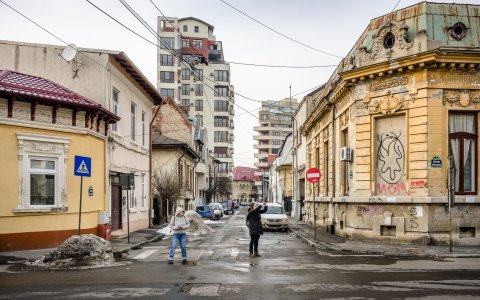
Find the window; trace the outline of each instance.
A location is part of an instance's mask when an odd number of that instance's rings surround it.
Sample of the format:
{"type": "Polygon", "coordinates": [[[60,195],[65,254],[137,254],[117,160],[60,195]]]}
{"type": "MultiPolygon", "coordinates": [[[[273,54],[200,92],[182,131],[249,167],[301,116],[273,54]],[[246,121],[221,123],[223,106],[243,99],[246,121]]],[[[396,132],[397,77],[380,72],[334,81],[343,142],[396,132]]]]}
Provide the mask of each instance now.
{"type": "Polygon", "coordinates": [[[228,110],[228,101],[222,100],[215,100],[214,103],[214,111],[222,111],[227,112],[228,110]]]}
{"type": "Polygon", "coordinates": [[[141,199],[141,206],[142,208],[146,208],[147,207],[146,202],[146,188],[145,179],[146,175],[144,174],[142,174],[141,177],[141,194],[142,192],[141,199]]]}
{"type": "Polygon", "coordinates": [[[187,39],[183,39],[181,40],[182,44],[182,48],[189,47],[189,40],[187,39]]]}
{"type": "Polygon", "coordinates": [[[182,84],[182,89],[181,87],[182,93],[182,95],[190,95],[190,85],[188,84],[182,84]]]}
{"type": "Polygon", "coordinates": [[[221,173],[227,173],[228,171],[228,163],[224,162],[225,163],[220,163],[218,166],[218,172],[221,173]]]}
{"type": "Polygon", "coordinates": [[[453,156],[454,164],[456,169],[455,176],[455,190],[456,194],[476,194],[477,179],[476,174],[477,174],[476,165],[477,164],[476,157],[478,156],[477,145],[477,121],[476,114],[466,113],[451,113],[449,116],[449,154],[453,156]]]}
{"type": "MultiPolygon", "coordinates": [[[[115,89],[112,90],[113,108],[113,113],[118,116],[119,116],[119,92],[115,89]]],[[[112,124],[112,130],[117,133],[118,127],[117,128],[119,121],[115,122],[117,123],[112,124]]]]}
{"type": "Polygon", "coordinates": [[[228,131],[215,131],[214,134],[214,142],[227,142],[228,140],[228,131]]]}
{"type": "Polygon", "coordinates": [[[193,72],[194,76],[194,80],[202,81],[203,79],[203,69],[194,69],[193,72]]]}
{"type": "Polygon", "coordinates": [[[68,149],[69,139],[61,137],[41,135],[17,132],[19,161],[20,170],[19,177],[19,191],[20,189],[18,206],[14,210],[14,212],[51,212],[51,208],[58,207],[68,208],[66,198],[62,196],[66,189],[66,169],[65,162],[68,155],[68,149]]]}
{"type": "Polygon", "coordinates": [[[203,96],[203,85],[201,84],[196,84],[195,87],[195,96],[203,96]]]}
{"type": "Polygon", "coordinates": [[[190,105],[190,100],[188,99],[182,99],[181,102],[181,106],[185,106],[189,107],[190,105]]]}
{"type": "Polygon", "coordinates": [[[167,83],[173,83],[174,81],[174,72],[161,71],[160,74],[160,82],[167,83]]]}
{"type": "Polygon", "coordinates": [[[146,112],[142,111],[142,117],[141,115],[142,121],[142,146],[146,146],[146,134],[147,136],[146,127],[146,112]]]}
{"type": "Polygon", "coordinates": [[[281,145],[282,141],[278,140],[272,140],[271,143],[273,145],[281,145]]]}
{"type": "MultiPolygon", "coordinates": [[[[342,195],[344,196],[348,196],[349,190],[349,174],[348,176],[349,170],[349,166],[348,162],[345,162],[341,163],[341,170],[342,176],[341,185],[342,195]]],[[[341,132],[341,147],[348,147],[348,129],[346,129],[341,132]]]]}
{"type": "Polygon", "coordinates": [[[173,55],[163,54],[161,54],[161,65],[164,66],[173,66],[173,55]]]}
{"type": "Polygon", "coordinates": [[[161,96],[166,98],[170,97],[173,98],[174,96],[174,89],[169,89],[161,88],[160,91],[161,96]]]}
{"type": "Polygon", "coordinates": [[[182,69],[182,80],[189,80],[190,78],[190,70],[188,69],[182,69]]]}
{"type": "Polygon", "coordinates": [[[192,47],[195,48],[201,48],[203,47],[202,40],[192,40],[192,47]]]}
{"type": "Polygon", "coordinates": [[[329,143],[327,142],[325,142],[323,152],[324,150],[324,170],[323,174],[324,182],[324,196],[328,196],[329,192],[329,143]]]}
{"type": "Polygon", "coordinates": [[[227,158],[228,154],[228,148],[226,147],[214,147],[214,157],[217,158],[227,158]]]}
{"type": "Polygon", "coordinates": [[[174,38],[172,37],[160,37],[160,48],[162,49],[166,49],[171,50],[169,49],[174,49],[174,38]]]}
{"type": "Polygon", "coordinates": [[[215,91],[214,96],[226,96],[224,97],[228,96],[228,87],[222,86],[215,86],[215,91]]]}
{"type": "Polygon", "coordinates": [[[271,117],[272,120],[279,120],[279,116],[275,114],[272,114],[271,117]]]}
{"type": "Polygon", "coordinates": [[[229,81],[229,71],[225,70],[216,70],[214,73],[214,80],[217,81],[229,81]]]}
{"type": "Polygon", "coordinates": [[[136,139],[136,105],[133,103],[131,103],[131,137],[130,137],[132,141],[135,141],[136,139]]]}
{"type": "Polygon", "coordinates": [[[215,116],[214,119],[214,127],[228,127],[228,124],[229,118],[225,116],[215,116]]]}
{"type": "Polygon", "coordinates": [[[284,121],[291,121],[291,116],[287,115],[284,115],[283,118],[284,121]]]}
{"type": "Polygon", "coordinates": [[[183,60],[187,62],[187,63],[191,63],[196,61],[197,60],[195,56],[190,54],[186,54],[182,55],[183,60]]]}
{"type": "Polygon", "coordinates": [[[260,119],[263,120],[268,120],[269,119],[269,115],[267,114],[260,114],[260,119]]]}
{"type": "Polygon", "coordinates": [[[198,111],[203,111],[203,100],[199,99],[196,99],[195,102],[195,110],[198,111]]]}
{"type": "Polygon", "coordinates": [[[187,25],[183,25],[183,32],[187,32],[188,30],[188,26],[187,25]]]}
{"type": "Polygon", "coordinates": [[[271,134],[272,132],[272,136],[281,136],[281,132],[279,131],[272,131],[271,134]]]}
{"type": "Polygon", "coordinates": [[[199,33],[199,26],[194,26],[194,31],[195,33],[199,33]]]}

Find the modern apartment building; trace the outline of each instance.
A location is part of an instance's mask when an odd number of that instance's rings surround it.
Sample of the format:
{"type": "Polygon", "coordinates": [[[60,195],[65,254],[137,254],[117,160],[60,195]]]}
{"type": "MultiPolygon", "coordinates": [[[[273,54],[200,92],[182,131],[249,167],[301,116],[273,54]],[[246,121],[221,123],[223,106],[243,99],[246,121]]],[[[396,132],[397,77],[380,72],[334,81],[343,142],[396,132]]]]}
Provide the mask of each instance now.
{"type": "MultiPolygon", "coordinates": [[[[262,102],[262,108],[259,112],[259,125],[253,128],[257,133],[253,138],[259,142],[254,145],[254,149],[259,151],[253,155],[259,160],[254,164],[257,169],[254,175],[264,179],[265,182],[268,182],[269,168],[284,140],[292,131],[292,115],[298,105],[297,99],[293,98],[286,98],[279,101],[270,100],[262,102]]],[[[256,184],[259,190],[259,195],[261,199],[263,198],[262,189],[262,181],[257,181],[256,184]]],[[[267,184],[263,184],[263,190],[267,191],[267,184]]]]}
{"type": "Polygon", "coordinates": [[[196,18],[158,17],[159,46],[157,59],[158,77],[157,83],[158,89],[163,97],[171,97],[192,117],[199,115],[203,116],[203,123],[207,131],[212,155],[221,162],[216,168],[217,176],[233,178],[234,102],[234,96],[233,87],[230,83],[230,66],[224,59],[222,43],[216,39],[213,34],[214,26],[196,18]]]}

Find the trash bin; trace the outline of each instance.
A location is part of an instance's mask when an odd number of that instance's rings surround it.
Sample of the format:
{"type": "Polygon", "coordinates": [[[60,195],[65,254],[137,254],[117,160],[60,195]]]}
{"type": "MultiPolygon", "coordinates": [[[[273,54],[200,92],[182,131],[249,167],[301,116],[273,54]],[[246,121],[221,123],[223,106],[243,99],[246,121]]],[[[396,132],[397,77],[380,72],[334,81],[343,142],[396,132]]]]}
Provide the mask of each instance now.
{"type": "Polygon", "coordinates": [[[111,225],[109,224],[98,224],[97,229],[97,236],[109,241],[111,238],[111,225]]]}

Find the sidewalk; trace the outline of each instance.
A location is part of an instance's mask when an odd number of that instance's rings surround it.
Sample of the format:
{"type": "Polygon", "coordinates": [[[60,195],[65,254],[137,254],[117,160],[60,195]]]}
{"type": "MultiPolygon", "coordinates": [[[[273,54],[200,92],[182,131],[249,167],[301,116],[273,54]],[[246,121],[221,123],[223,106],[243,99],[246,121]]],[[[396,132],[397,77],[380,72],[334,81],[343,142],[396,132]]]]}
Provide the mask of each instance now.
{"type": "MultiPolygon", "coordinates": [[[[148,243],[157,241],[163,239],[164,235],[156,232],[164,226],[156,226],[153,228],[147,228],[130,233],[130,242],[129,244],[127,236],[117,239],[112,239],[110,240],[112,247],[114,257],[118,258],[131,249],[139,248],[148,243]]],[[[0,252],[0,265],[5,264],[26,261],[32,261],[38,259],[55,249],[37,249],[35,250],[12,251],[4,252],[0,252]]]]}
{"type": "Polygon", "coordinates": [[[329,233],[322,229],[317,229],[317,241],[314,240],[314,233],[313,228],[302,221],[298,221],[298,228],[296,228],[293,220],[289,219],[289,230],[299,238],[311,246],[321,249],[348,253],[363,254],[372,254],[390,256],[430,258],[480,258],[480,247],[453,247],[451,253],[448,246],[430,246],[407,244],[382,244],[379,242],[369,242],[349,240],[339,236],[329,233]]]}

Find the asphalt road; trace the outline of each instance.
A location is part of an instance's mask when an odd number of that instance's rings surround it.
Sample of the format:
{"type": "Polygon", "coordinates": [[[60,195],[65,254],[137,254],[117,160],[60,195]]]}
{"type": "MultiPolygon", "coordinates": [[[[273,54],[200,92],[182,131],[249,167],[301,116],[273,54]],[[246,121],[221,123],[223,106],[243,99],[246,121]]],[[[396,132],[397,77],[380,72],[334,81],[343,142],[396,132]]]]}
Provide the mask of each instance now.
{"type": "Polygon", "coordinates": [[[223,224],[214,224],[215,234],[208,237],[190,237],[188,243],[189,265],[181,265],[178,251],[173,266],[166,263],[170,238],[137,250],[131,250],[118,266],[94,269],[57,271],[31,271],[15,265],[0,270],[0,299],[97,299],[126,298],[149,299],[317,299],[363,299],[367,298],[386,299],[396,298],[421,299],[480,299],[480,260],[476,258],[460,258],[444,260],[432,260],[384,257],[375,255],[347,255],[338,253],[317,251],[289,234],[282,232],[267,232],[260,238],[260,251],[262,258],[248,258],[248,246],[249,238],[244,220],[245,208],[234,216],[222,219],[223,224]]]}

